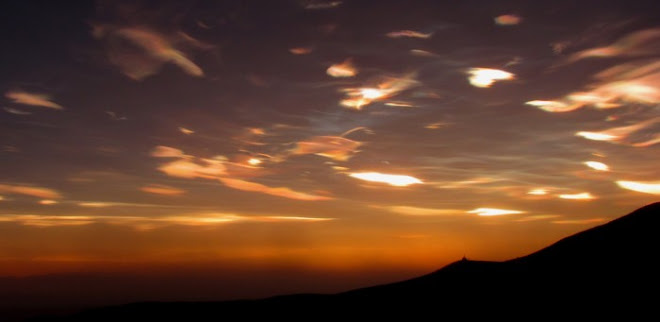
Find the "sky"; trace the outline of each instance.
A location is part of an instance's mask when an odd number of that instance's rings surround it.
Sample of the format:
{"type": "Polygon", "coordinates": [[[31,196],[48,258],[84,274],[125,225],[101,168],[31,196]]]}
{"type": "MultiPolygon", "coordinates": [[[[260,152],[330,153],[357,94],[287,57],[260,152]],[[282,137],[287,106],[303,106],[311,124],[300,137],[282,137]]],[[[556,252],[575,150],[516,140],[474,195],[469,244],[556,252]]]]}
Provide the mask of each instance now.
{"type": "Polygon", "coordinates": [[[371,1],[367,0],[187,1],[28,1],[2,1],[0,14],[0,276],[27,276],[64,273],[216,271],[225,280],[268,276],[270,284],[237,284],[223,291],[225,297],[307,290],[333,290],[428,273],[464,256],[472,259],[504,260],[532,252],[566,236],[611,220],[660,198],[660,12],[655,1],[371,1]],[[319,276],[333,276],[332,284],[319,276]]]}

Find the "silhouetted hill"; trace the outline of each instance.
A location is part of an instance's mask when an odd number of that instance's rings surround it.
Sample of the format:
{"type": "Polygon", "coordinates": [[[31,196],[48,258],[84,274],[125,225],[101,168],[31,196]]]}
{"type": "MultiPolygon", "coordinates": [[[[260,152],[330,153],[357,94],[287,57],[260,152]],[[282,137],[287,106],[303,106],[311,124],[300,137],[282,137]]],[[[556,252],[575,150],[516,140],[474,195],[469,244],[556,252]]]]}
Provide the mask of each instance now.
{"type": "Polygon", "coordinates": [[[396,283],[360,289],[333,295],[299,295],[275,297],[261,300],[194,303],[140,303],[92,310],[61,319],[85,321],[113,321],[133,319],[179,319],[183,320],[210,319],[245,319],[261,317],[306,320],[337,318],[405,316],[409,319],[436,319],[460,315],[468,318],[477,316],[535,319],[547,317],[563,317],[567,314],[591,318],[623,313],[629,318],[646,314],[655,314],[659,268],[658,259],[660,203],[654,203],[613,221],[563,239],[552,245],[530,255],[503,262],[492,262],[461,260],[428,275],[396,283]]]}

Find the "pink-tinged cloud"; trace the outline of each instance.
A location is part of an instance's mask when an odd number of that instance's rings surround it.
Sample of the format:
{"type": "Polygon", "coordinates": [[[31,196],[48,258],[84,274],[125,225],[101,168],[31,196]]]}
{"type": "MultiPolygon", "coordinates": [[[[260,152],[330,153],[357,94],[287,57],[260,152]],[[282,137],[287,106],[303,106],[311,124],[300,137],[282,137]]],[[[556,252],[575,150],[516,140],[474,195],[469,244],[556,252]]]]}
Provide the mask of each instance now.
{"type": "Polygon", "coordinates": [[[167,196],[179,196],[185,193],[186,191],[184,190],[169,186],[165,185],[153,184],[149,184],[151,185],[147,185],[140,188],[141,191],[153,194],[155,194],[167,196]]]}
{"type": "Polygon", "coordinates": [[[117,27],[105,25],[96,25],[93,30],[93,34],[96,38],[106,40],[108,44],[108,54],[111,62],[118,66],[125,75],[136,80],[141,80],[158,72],[164,63],[174,64],[186,73],[192,76],[200,77],[205,74],[200,67],[184,54],[181,47],[209,48],[210,47],[183,33],[177,33],[173,35],[166,35],[141,27],[117,27]],[[127,46],[122,41],[131,43],[133,47],[127,46]]]}
{"type": "Polygon", "coordinates": [[[10,91],[5,94],[7,98],[11,99],[14,103],[19,104],[34,106],[44,107],[59,110],[63,109],[62,106],[52,101],[51,100],[50,96],[43,94],[24,92],[26,91],[10,91]]]}
{"type": "Polygon", "coordinates": [[[62,198],[61,194],[55,190],[47,188],[31,186],[19,185],[0,184],[0,192],[10,194],[14,194],[25,195],[39,198],[44,199],[58,199],[62,198]]]}
{"type": "Polygon", "coordinates": [[[313,154],[339,161],[346,161],[351,157],[362,144],[363,143],[337,136],[316,136],[303,141],[297,142],[296,147],[292,152],[295,155],[313,154]]]}
{"type": "Polygon", "coordinates": [[[270,187],[262,184],[234,178],[219,178],[220,182],[221,182],[228,187],[239,190],[246,191],[257,192],[275,196],[298,200],[309,201],[331,200],[331,197],[318,195],[295,191],[286,187],[270,187]]]}
{"type": "Polygon", "coordinates": [[[657,53],[657,47],[653,47],[653,44],[657,44],[660,39],[660,28],[653,28],[634,32],[621,38],[614,43],[608,46],[587,49],[576,53],[572,55],[568,58],[568,62],[575,62],[587,58],[598,58],[622,56],[639,56],[657,53]]]}
{"type": "Polygon", "coordinates": [[[516,15],[510,14],[504,14],[506,15],[501,15],[494,18],[494,22],[498,25],[505,26],[510,26],[517,25],[522,22],[522,18],[516,15]]]}
{"type": "Polygon", "coordinates": [[[393,31],[386,34],[387,37],[394,38],[415,38],[426,39],[430,38],[433,34],[434,33],[424,33],[416,31],[410,30],[401,30],[399,31],[393,31]]]}

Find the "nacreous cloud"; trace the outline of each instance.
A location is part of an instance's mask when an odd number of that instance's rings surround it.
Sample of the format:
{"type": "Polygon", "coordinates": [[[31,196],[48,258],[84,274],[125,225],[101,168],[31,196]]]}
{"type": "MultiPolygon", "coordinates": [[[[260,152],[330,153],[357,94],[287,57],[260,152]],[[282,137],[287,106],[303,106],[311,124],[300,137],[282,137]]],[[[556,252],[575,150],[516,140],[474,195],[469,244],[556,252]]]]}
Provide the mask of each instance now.
{"type": "Polygon", "coordinates": [[[524,211],[512,210],[503,209],[491,208],[479,208],[472,210],[466,212],[472,214],[476,214],[479,216],[500,216],[505,215],[520,214],[524,213],[524,211]]]}
{"type": "Polygon", "coordinates": [[[634,191],[639,192],[656,195],[660,195],[660,181],[655,181],[653,182],[649,181],[645,182],[635,181],[616,181],[617,185],[622,188],[634,191]]]}
{"type": "Polygon", "coordinates": [[[56,103],[52,102],[50,97],[44,94],[30,93],[22,91],[10,91],[5,94],[5,96],[13,101],[14,103],[26,105],[45,107],[60,110],[64,108],[56,103]]]}
{"type": "Polygon", "coordinates": [[[36,197],[43,199],[59,199],[62,197],[60,193],[52,189],[40,187],[17,185],[0,184],[0,192],[4,193],[13,194],[18,194],[36,197]]]}
{"type": "Polygon", "coordinates": [[[248,176],[253,172],[258,171],[260,167],[248,166],[238,166],[234,163],[230,162],[224,156],[218,156],[211,158],[196,158],[186,155],[180,150],[171,147],[159,146],[152,152],[152,156],[165,157],[173,157],[178,159],[162,164],[157,169],[170,176],[188,179],[200,178],[204,179],[217,180],[230,188],[243,191],[255,192],[297,200],[314,201],[334,199],[331,197],[295,191],[287,187],[272,187],[239,178],[236,176],[248,176]]]}
{"type": "Polygon", "coordinates": [[[363,172],[359,173],[350,173],[349,176],[358,179],[366,181],[384,183],[388,184],[392,186],[402,187],[407,186],[414,184],[420,184],[424,183],[421,180],[411,176],[403,175],[386,174],[375,172],[363,172]]]}
{"type": "Polygon", "coordinates": [[[483,68],[471,68],[468,72],[469,75],[468,80],[473,86],[485,88],[490,87],[494,82],[502,80],[511,80],[515,78],[514,74],[502,70],[483,68]]]}
{"type": "Polygon", "coordinates": [[[297,146],[293,151],[293,155],[298,155],[313,154],[339,161],[345,161],[349,159],[356,150],[363,143],[337,136],[316,136],[304,141],[297,142],[297,146]]]}
{"type": "Polygon", "coordinates": [[[192,76],[200,77],[204,75],[202,69],[192,61],[176,46],[185,47],[209,48],[209,46],[202,43],[183,33],[179,33],[173,36],[167,36],[142,27],[118,27],[106,25],[98,25],[93,28],[94,37],[105,40],[108,45],[108,54],[111,62],[119,67],[125,75],[138,81],[158,72],[164,63],[171,63],[177,66],[186,73],[192,76]]]}
{"type": "Polygon", "coordinates": [[[177,196],[181,195],[185,193],[185,190],[180,189],[166,185],[150,184],[151,185],[147,185],[140,188],[141,191],[149,193],[154,194],[169,196],[177,196]]]}

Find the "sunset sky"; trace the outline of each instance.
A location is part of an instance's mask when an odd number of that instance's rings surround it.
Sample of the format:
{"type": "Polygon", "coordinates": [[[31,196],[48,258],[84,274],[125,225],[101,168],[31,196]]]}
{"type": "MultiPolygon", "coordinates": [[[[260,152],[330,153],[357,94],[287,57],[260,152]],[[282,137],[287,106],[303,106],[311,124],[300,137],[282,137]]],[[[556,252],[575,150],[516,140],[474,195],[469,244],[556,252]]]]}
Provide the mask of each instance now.
{"type": "MultiPolygon", "coordinates": [[[[326,272],[348,287],[369,284],[375,271],[395,280],[429,272],[461,258],[503,260],[529,253],[568,235],[608,221],[660,198],[660,12],[655,1],[476,1],[313,0],[235,1],[2,1],[0,9],[0,277],[79,272],[148,272],[164,267],[172,271],[201,269],[260,274],[288,270],[316,275],[326,272]]],[[[293,289],[273,283],[268,290],[316,290],[323,282],[310,279],[293,289]]],[[[253,293],[229,289],[227,296],[253,293]]]]}

